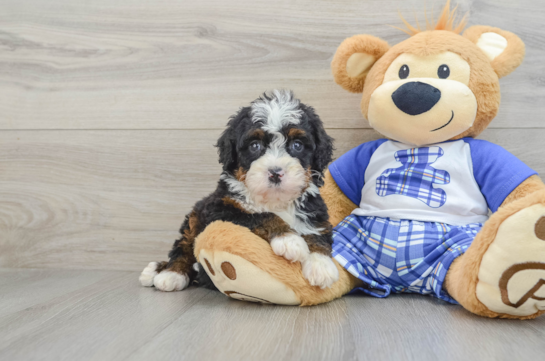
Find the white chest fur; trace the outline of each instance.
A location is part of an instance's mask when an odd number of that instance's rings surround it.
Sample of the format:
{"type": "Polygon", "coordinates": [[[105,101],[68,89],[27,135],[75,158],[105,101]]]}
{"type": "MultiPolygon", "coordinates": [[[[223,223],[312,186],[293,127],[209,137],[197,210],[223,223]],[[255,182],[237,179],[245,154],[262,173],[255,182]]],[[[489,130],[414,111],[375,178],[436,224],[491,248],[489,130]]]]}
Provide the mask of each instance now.
{"type": "Polygon", "coordinates": [[[308,221],[308,217],[306,213],[301,209],[294,206],[287,210],[272,212],[281,218],[285,222],[296,232],[300,235],[319,234],[321,228],[316,228],[308,221]]]}
{"type": "Polygon", "coordinates": [[[221,177],[229,186],[230,191],[238,195],[238,198],[236,199],[243,208],[250,213],[255,213],[270,212],[275,214],[285,222],[299,235],[305,235],[314,234],[319,235],[323,228],[317,228],[312,225],[309,220],[308,214],[304,209],[305,200],[310,196],[315,196],[319,193],[319,189],[315,184],[311,183],[304,192],[301,197],[278,209],[270,209],[267,204],[257,203],[253,200],[249,192],[244,183],[236,179],[230,175],[224,173],[221,177]]]}

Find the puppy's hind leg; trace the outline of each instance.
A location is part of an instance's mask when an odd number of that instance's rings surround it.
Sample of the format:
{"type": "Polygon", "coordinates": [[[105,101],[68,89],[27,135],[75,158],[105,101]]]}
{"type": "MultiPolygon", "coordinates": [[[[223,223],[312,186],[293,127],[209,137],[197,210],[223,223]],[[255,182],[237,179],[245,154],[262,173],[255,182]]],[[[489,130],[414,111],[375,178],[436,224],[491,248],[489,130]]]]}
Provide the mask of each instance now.
{"type": "Polygon", "coordinates": [[[179,291],[185,289],[195,277],[197,272],[194,270],[193,265],[197,262],[193,253],[194,251],[194,238],[183,235],[181,239],[177,240],[169,254],[170,259],[163,270],[154,278],[154,286],[159,290],[168,292],[173,291],[179,291]]]}
{"type": "Polygon", "coordinates": [[[189,285],[190,281],[190,276],[186,273],[166,269],[164,270],[156,276],[153,281],[153,284],[158,290],[167,292],[174,291],[179,291],[185,289],[189,285]]]}
{"type": "Polygon", "coordinates": [[[147,287],[152,287],[154,284],[154,279],[160,271],[161,272],[166,266],[167,262],[150,262],[146,268],[142,272],[139,278],[141,285],[147,287]]]}
{"type": "Polygon", "coordinates": [[[152,262],[145,268],[140,277],[141,284],[145,286],[154,286],[159,290],[167,292],[182,290],[188,286],[197,273],[192,266],[197,262],[194,255],[194,240],[200,229],[198,220],[194,211],[185,219],[180,230],[181,236],[174,244],[172,249],[169,254],[169,261],[160,263],[152,262]]]}

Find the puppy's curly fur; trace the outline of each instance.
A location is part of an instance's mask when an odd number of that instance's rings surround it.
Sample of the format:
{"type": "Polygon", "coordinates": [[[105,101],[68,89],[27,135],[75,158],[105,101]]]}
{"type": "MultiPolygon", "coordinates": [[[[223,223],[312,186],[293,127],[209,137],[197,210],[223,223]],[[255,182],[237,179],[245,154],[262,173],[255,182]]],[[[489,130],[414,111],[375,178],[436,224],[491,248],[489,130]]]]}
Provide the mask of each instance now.
{"type": "MultiPolygon", "coordinates": [[[[332,229],[325,204],[320,195],[318,188],[323,185],[324,169],[332,159],[333,139],[326,134],[321,120],[311,107],[305,105],[295,98],[292,92],[276,90],[259,98],[233,116],[216,144],[223,169],[217,188],[213,193],[196,203],[191,213],[187,215],[180,229],[181,237],[175,241],[167,262],[151,263],[143,273],[157,275],[163,272],[179,277],[179,281],[174,281],[160,286],[155,282],[157,288],[168,291],[186,288],[190,281],[209,288],[215,288],[202,266],[194,267],[197,261],[194,254],[194,240],[212,222],[221,220],[231,222],[248,228],[269,243],[276,238],[297,235],[308,247],[307,253],[317,253],[330,256],[332,249],[332,229]]],[[[152,286],[148,278],[145,283],[141,278],[142,285],[152,286]]]]}

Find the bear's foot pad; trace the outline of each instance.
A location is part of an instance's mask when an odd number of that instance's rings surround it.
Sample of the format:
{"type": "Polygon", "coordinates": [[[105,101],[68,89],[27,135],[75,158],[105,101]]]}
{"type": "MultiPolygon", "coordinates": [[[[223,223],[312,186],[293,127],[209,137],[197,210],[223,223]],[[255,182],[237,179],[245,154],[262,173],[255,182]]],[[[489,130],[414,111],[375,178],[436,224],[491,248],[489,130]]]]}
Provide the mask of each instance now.
{"type": "Polygon", "coordinates": [[[211,279],[219,290],[226,295],[232,298],[245,301],[287,305],[300,305],[300,301],[293,291],[284,284],[250,262],[239,256],[223,251],[214,251],[202,249],[199,254],[198,259],[211,279]]]}
{"type": "Polygon", "coordinates": [[[531,316],[545,309],[545,205],[537,204],[517,212],[505,220],[499,227],[495,238],[483,256],[478,274],[477,297],[487,308],[496,313],[524,317],[531,316]]]}

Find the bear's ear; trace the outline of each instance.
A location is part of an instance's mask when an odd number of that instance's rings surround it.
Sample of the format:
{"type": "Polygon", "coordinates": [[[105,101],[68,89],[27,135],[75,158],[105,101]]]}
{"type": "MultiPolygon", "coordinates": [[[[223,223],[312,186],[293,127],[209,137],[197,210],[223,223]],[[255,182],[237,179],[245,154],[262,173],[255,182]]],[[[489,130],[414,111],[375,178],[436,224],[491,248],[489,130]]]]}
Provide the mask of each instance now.
{"type": "Polygon", "coordinates": [[[357,35],[346,39],[339,46],[335,54],[331,65],[333,74],[336,82],[342,87],[350,92],[359,93],[363,92],[364,82],[367,74],[375,62],[389,50],[389,46],[385,40],[369,35],[357,35]]]}
{"type": "Polygon", "coordinates": [[[493,68],[499,78],[507,75],[516,69],[523,61],[525,54],[525,46],[521,39],[513,33],[489,26],[482,26],[479,25],[468,28],[462,35],[477,45],[486,55],[490,61],[493,68]]]}

